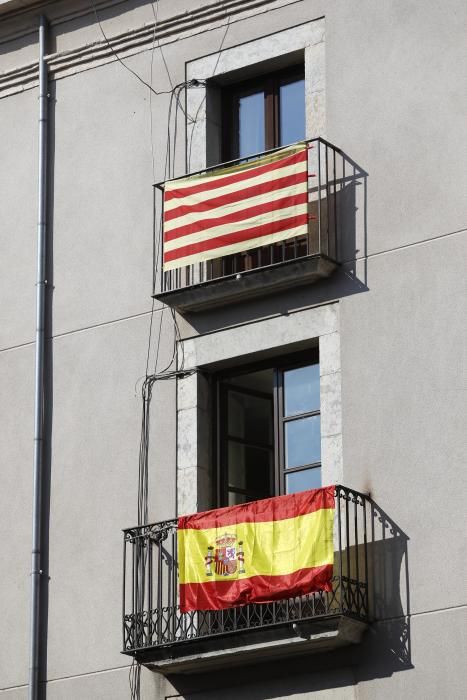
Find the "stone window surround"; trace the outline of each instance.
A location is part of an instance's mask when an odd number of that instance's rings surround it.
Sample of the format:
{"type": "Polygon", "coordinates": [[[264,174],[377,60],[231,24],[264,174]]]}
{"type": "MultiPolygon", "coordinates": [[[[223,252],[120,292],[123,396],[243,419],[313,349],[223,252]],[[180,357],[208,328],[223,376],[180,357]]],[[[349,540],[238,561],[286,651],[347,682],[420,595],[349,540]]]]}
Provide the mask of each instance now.
{"type": "MultiPolygon", "coordinates": [[[[321,18],[202,57],[186,63],[186,80],[216,78],[220,81],[231,82],[254,76],[256,66],[259,73],[284,67],[292,58],[303,57],[305,72],[305,88],[306,132],[307,138],[326,135],[325,62],[325,18],[321,18]]],[[[187,149],[186,160],[187,172],[195,172],[219,161],[220,149],[220,105],[213,90],[200,85],[199,89],[187,91],[187,112],[189,116],[187,127],[187,149]]]]}
{"type": "MultiPolygon", "coordinates": [[[[341,377],[340,363],[339,306],[335,303],[248,324],[185,340],[184,345],[186,367],[203,367],[208,374],[219,362],[237,364],[244,357],[253,355],[259,359],[263,353],[281,355],[294,351],[299,343],[303,347],[319,344],[320,367],[322,476],[323,483],[338,483],[342,478],[341,377]],[[240,355],[235,348],[243,349],[240,355]]],[[[303,57],[305,72],[306,137],[326,136],[325,91],[325,21],[323,17],[194,60],[186,63],[186,80],[217,77],[220,82],[237,81],[268,70],[275,70],[303,57]]],[[[177,514],[196,512],[212,507],[212,416],[209,381],[202,372],[177,380],[177,514]]],[[[204,87],[187,91],[187,172],[194,172],[220,161],[220,103],[218,91],[204,87]]]]}
{"type": "Polygon", "coordinates": [[[296,350],[319,345],[320,375],[322,484],[338,483],[342,481],[343,470],[342,457],[342,414],[339,314],[339,302],[297,311],[284,316],[278,316],[184,340],[185,366],[190,367],[198,366],[202,371],[177,380],[177,511],[179,515],[201,511],[213,507],[212,494],[213,459],[211,454],[212,436],[212,421],[211,395],[208,374],[221,366],[235,365],[264,357],[283,356],[296,350]]]}

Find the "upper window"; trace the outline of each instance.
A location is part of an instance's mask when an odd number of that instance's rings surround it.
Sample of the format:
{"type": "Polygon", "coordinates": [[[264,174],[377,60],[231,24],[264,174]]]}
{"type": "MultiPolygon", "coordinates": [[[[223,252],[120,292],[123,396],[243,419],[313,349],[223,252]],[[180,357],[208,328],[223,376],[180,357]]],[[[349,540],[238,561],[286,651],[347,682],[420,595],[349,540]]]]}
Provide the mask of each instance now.
{"type": "Polygon", "coordinates": [[[305,112],[304,69],[300,66],[237,84],[224,89],[223,96],[223,160],[227,161],[238,158],[243,158],[253,154],[299,141],[305,139],[305,112]]]}
{"type": "MultiPolygon", "coordinates": [[[[244,158],[305,139],[305,86],[303,65],[290,68],[222,88],[222,149],[221,158],[223,162],[244,158]]],[[[207,279],[216,278],[299,257],[307,254],[308,247],[306,237],[300,236],[285,242],[271,244],[209,261],[207,268],[207,279]]]]}
{"type": "Polygon", "coordinates": [[[218,505],[233,505],[267,497],[319,487],[321,482],[320,386],[319,365],[317,351],[308,351],[306,361],[294,362],[290,360],[220,376],[218,380],[218,505]]]}

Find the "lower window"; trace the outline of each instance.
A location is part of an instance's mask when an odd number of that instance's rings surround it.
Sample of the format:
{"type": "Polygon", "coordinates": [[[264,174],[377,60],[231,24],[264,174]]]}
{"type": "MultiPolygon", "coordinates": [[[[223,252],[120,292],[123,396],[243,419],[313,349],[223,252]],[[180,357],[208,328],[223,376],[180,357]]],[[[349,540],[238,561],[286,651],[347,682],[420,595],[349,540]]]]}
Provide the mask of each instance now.
{"type": "Polygon", "coordinates": [[[305,355],[282,358],[271,363],[247,367],[219,375],[217,379],[217,501],[220,506],[233,505],[281,494],[288,494],[321,486],[320,382],[318,349],[307,351],[305,355]]]}

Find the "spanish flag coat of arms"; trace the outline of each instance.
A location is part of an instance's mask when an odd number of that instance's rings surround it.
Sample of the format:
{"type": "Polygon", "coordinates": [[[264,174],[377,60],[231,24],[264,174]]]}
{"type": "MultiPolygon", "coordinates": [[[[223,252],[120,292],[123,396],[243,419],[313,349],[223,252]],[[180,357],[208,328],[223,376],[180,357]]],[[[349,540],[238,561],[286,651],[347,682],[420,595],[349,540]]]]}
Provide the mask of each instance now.
{"type": "Polygon", "coordinates": [[[329,487],[222,508],[179,518],[177,535],[178,543],[180,606],[181,613],[196,610],[214,610],[254,603],[263,603],[323,590],[330,591],[334,559],[333,532],[334,510],[334,485],[329,487]]]}

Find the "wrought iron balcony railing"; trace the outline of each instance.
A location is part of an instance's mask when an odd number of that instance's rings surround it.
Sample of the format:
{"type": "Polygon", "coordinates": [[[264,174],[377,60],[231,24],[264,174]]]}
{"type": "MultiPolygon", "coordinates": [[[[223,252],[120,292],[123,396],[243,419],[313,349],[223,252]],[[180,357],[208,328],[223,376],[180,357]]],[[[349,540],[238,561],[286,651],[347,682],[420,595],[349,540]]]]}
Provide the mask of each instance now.
{"type": "Polygon", "coordinates": [[[246,636],[260,632],[271,639],[278,634],[284,636],[284,630],[303,625],[310,629],[319,622],[322,630],[325,623],[345,617],[364,628],[369,619],[369,573],[367,532],[374,512],[372,502],[366,495],[342,486],[335,486],[336,510],[334,524],[335,561],[331,592],[319,592],[269,603],[254,604],[218,611],[200,611],[181,613],[178,604],[177,559],[177,521],[173,520],[124,530],[123,599],[123,653],[131,654],[141,661],[153,663],[160,659],[182,656],[194,650],[200,642],[223,647],[236,645],[235,637],[245,640],[246,636]]]}
{"type": "MultiPolygon", "coordinates": [[[[353,185],[348,159],[341,150],[322,138],[316,138],[306,142],[308,173],[308,230],[306,234],[260,247],[249,247],[246,241],[244,251],[166,271],[162,263],[164,256],[163,192],[166,183],[159,183],[154,186],[154,209],[162,215],[155,216],[154,239],[154,296],[182,311],[189,311],[235,300],[242,296],[249,297],[266,293],[285,286],[311,282],[330,275],[336,268],[341,257],[342,239],[348,229],[349,203],[348,191],[353,185]]],[[[221,169],[223,173],[253,158],[259,162],[279,149],[218,165],[189,175],[195,176],[221,169]]]]}

